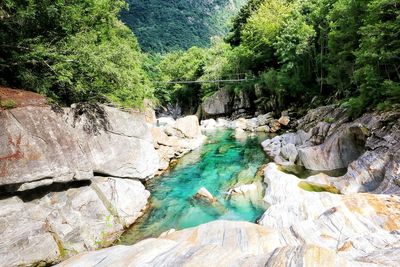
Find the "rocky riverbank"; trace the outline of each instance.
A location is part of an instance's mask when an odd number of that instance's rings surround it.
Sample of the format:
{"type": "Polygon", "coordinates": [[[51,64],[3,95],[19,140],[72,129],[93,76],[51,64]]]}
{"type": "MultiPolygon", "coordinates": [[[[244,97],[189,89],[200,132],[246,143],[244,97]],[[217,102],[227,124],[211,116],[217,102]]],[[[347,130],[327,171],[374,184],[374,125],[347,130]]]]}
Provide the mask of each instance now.
{"type": "Polygon", "coordinates": [[[400,131],[400,112],[375,113],[367,114],[355,120],[351,120],[346,116],[346,112],[336,106],[328,106],[312,110],[304,117],[297,121],[297,131],[284,134],[264,142],[263,147],[273,161],[264,168],[264,181],[267,185],[264,200],[270,206],[257,224],[238,222],[217,221],[181,231],[169,231],[158,238],[144,240],[132,246],[119,246],[80,255],[63,262],[60,266],[85,266],[91,264],[102,266],[118,265],[122,266],[133,265],[168,266],[185,265],[208,266],[289,266],[293,265],[330,266],[397,266],[400,260],[398,252],[400,248],[400,199],[399,195],[400,163],[399,157],[400,131]],[[288,166],[296,167],[303,166],[318,171],[327,171],[339,168],[347,168],[346,175],[335,177],[322,173],[303,179],[286,172],[288,166]]]}
{"type": "Polygon", "coordinates": [[[201,145],[205,137],[201,135],[199,123],[195,115],[169,122],[168,130],[162,127],[157,127],[154,111],[148,108],[145,112],[125,111],[106,106],[77,104],[69,108],[55,108],[48,105],[46,99],[33,93],[1,87],[0,92],[3,100],[13,101],[14,105],[0,111],[0,204],[2,208],[0,212],[0,266],[26,266],[55,263],[83,251],[91,250],[107,246],[113,243],[126,228],[133,224],[146,208],[149,194],[141,182],[154,176],[167,168],[170,160],[180,156],[201,145]]]}
{"type": "MultiPolygon", "coordinates": [[[[144,112],[123,111],[107,106],[77,104],[69,108],[52,108],[38,95],[21,91],[1,88],[2,97],[13,97],[16,105],[0,111],[0,187],[2,208],[0,212],[0,266],[27,266],[53,264],[65,259],[61,266],[115,265],[122,266],[132,265],[171,266],[181,265],[212,266],[259,266],[279,264],[286,266],[294,264],[339,266],[396,266],[400,260],[398,253],[400,246],[400,112],[384,112],[366,114],[352,121],[343,109],[336,106],[319,107],[297,121],[283,113],[278,119],[267,114],[248,119],[241,118],[231,121],[220,119],[202,121],[201,129],[196,116],[190,116],[174,120],[170,118],[156,119],[152,110],[148,109],[144,112]],[[288,132],[262,142],[263,148],[272,160],[264,169],[264,182],[267,186],[263,202],[269,207],[257,224],[241,222],[217,221],[181,231],[169,231],[157,238],[144,240],[132,246],[116,246],[94,252],[78,253],[97,249],[111,245],[125,229],[134,223],[146,208],[149,195],[142,182],[165,170],[174,159],[201,145],[205,138],[201,133],[215,130],[219,128],[233,128],[237,138],[258,131],[273,133],[285,128],[288,132]],[[301,179],[295,175],[300,168],[312,170],[317,174],[301,179]],[[345,169],[345,175],[331,177],[329,170],[345,169]]],[[[251,196],[251,184],[232,189],[232,194],[236,193],[251,196]]]]}

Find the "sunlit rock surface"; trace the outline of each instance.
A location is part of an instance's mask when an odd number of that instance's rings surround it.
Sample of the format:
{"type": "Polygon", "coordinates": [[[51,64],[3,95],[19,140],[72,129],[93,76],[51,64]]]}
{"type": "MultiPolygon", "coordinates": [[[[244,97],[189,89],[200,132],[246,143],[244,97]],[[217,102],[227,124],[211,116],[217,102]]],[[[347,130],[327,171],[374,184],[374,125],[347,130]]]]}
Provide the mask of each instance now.
{"type": "Polygon", "coordinates": [[[68,110],[65,116],[68,123],[72,126],[79,137],[79,142],[92,164],[94,172],[109,176],[144,179],[153,176],[157,171],[159,162],[159,158],[153,146],[151,133],[146,123],[145,115],[143,113],[127,112],[105,106],[102,106],[104,114],[93,115],[99,117],[95,121],[85,113],[77,117],[76,113],[80,111],[78,106],[68,110]],[[94,132],[87,129],[90,127],[97,127],[94,132]],[[104,122],[98,120],[104,118],[104,122]]]}
{"type": "Polygon", "coordinates": [[[25,106],[27,107],[19,107],[9,110],[0,111],[0,186],[8,185],[15,187],[8,190],[13,191],[17,191],[23,183],[31,183],[30,186],[26,186],[27,189],[55,182],[66,182],[74,180],[89,179],[93,176],[91,163],[86,157],[85,153],[76,141],[77,136],[72,128],[65,124],[60,115],[55,112],[49,107],[25,106]]]}
{"type": "Polygon", "coordinates": [[[400,196],[391,195],[361,193],[342,195],[325,192],[310,192],[303,189],[299,186],[300,180],[296,176],[283,173],[275,163],[269,163],[265,170],[265,181],[268,186],[264,199],[270,206],[259,222],[263,226],[284,230],[288,228],[297,239],[306,244],[319,246],[335,250],[347,258],[353,260],[369,261],[363,259],[370,259],[372,254],[380,254],[382,258],[373,262],[384,265],[388,262],[395,262],[398,256],[393,257],[391,250],[395,248],[400,249],[400,196]]]}
{"type": "Polygon", "coordinates": [[[173,118],[165,117],[159,118],[157,125],[151,128],[151,131],[153,139],[153,144],[159,156],[159,170],[164,170],[168,168],[171,160],[182,157],[185,154],[201,146],[204,142],[206,138],[201,132],[201,128],[197,116],[187,116],[177,119],[176,122],[173,118]]]}
{"type": "Polygon", "coordinates": [[[215,221],[200,226],[170,233],[156,239],[148,239],[131,246],[118,246],[94,252],[85,253],[74,257],[57,266],[182,266],[285,266],[299,265],[314,266],[362,266],[362,263],[349,260],[339,255],[335,251],[315,246],[309,246],[298,244],[295,238],[286,239],[284,234],[289,234],[266,228],[247,222],[215,221]]]}
{"type": "Polygon", "coordinates": [[[0,266],[9,266],[32,265],[40,263],[52,263],[57,262],[64,258],[89,249],[94,249],[110,245],[122,232],[125,227],[130,225],[141,213],[146,206],[149,193],[139,181],[115,178],[95,177],[91,185],[75,188],[71,188],[64,191],[49,193],[42,197],[25,202],[16,197],[0,200],[1,209],[0,214],[1,235],[0,246],[0,266]]]}
{"type": "Polygon", "coordinates": [[[400,112],[394,112],[372,113],[366,114],[352,122],[343,122],[349,119],[339,110],[332,110],[330,106],[310,111],[307,116],[303,117],[298,124],[307,127],[296,132],[284,134],[265,141],[262,144],[265,151],[277,163],[281,165],[300,165],[312,170],[332,170],[342,168],[347,168],[347,173],[341,177],[331,177],[324,175],[319,175],[311,179],[337,187],[343,193],[368,192],[394,194],[400,194],[399,180],[400,176],[400,112]],[[319,111],[332,120],[328,122],[317,122],[319,111]],[[308,128],[308,132],[303,131],[308,128]],[[327,113],[326,109],[331,111],[327,113]]]}

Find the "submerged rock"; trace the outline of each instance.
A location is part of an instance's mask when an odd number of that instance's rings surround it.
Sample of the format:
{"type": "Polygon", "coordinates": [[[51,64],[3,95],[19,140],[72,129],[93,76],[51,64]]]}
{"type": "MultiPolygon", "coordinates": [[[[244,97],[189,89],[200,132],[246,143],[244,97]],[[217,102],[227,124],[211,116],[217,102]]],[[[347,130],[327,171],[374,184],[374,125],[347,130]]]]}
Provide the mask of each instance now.
{"type": "Polygon", "coordinates": [[[194,197],[197,199],[207,200],[205,201],[212,203],[213,203],[217,200],[214,197],[206,188],[202,187],[197,191],[197,192],[194,197]]]}
{"type": "Polygon", "coordinates": [[[250,205],[254,207],[260,208],[266,208],[265,202],[263,201],[263,197],[264,189],[261,181],[256,181],[250,184],[236,185],[236,186],[228,190],[228,197],[230,202],[237,207],[246,207],[250,205]]]}

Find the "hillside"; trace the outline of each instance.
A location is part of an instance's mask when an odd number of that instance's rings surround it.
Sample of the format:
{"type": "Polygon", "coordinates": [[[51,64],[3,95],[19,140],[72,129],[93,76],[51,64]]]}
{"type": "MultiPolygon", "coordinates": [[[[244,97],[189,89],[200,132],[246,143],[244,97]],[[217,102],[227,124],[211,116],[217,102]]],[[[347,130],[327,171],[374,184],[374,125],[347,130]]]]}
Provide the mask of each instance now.
{"type": "Polygon", "coordinates": [[[216,35],[224,35],[227,31],[229,20],[240,8],[248,0],[177,0],[173,1],[157,0],[126,0],[129,4],[129,10],[121,12],[121,18],[133,31],[137,37],[143,50],[149,52],[163,52],[181,49],[187,49],[193,46],[198,46],[203,47],[208,45],[210,37],[216,35]]]}

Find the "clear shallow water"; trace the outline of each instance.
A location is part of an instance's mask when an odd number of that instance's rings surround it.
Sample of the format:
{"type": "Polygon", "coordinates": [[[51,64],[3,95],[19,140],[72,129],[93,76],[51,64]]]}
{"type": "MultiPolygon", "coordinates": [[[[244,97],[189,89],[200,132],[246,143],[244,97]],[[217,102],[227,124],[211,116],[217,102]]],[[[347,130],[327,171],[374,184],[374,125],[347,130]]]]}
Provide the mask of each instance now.
{"type": "Polygon", "coordinates": [[[255,181],[261,186],[261,178],[257,173],[260,166],[265,163],[266,158],[260,144],[267,136],[250,137],[243,141],[236,141],[231,131],[222,131],[211,134],[205,145],[183,157],[170,171],[161,176],[150,181],[146,188],[151,191],[150,210],[141,218],[121,237],[119,244],[131,244],[148,237],[155,237],[172,228],[177,230],[194,226],[218,219],[256,221],[264,212],[265,208],[261,201],[262,195],[260,193],[260,202],[247,200],[235,201],[227,197],[227,190],[238,184],[248,184],[255,181]],[[205,187],[218,201],[216,205],[212,205],[196,201],[193,197],[201,187],[205,187]]]}

